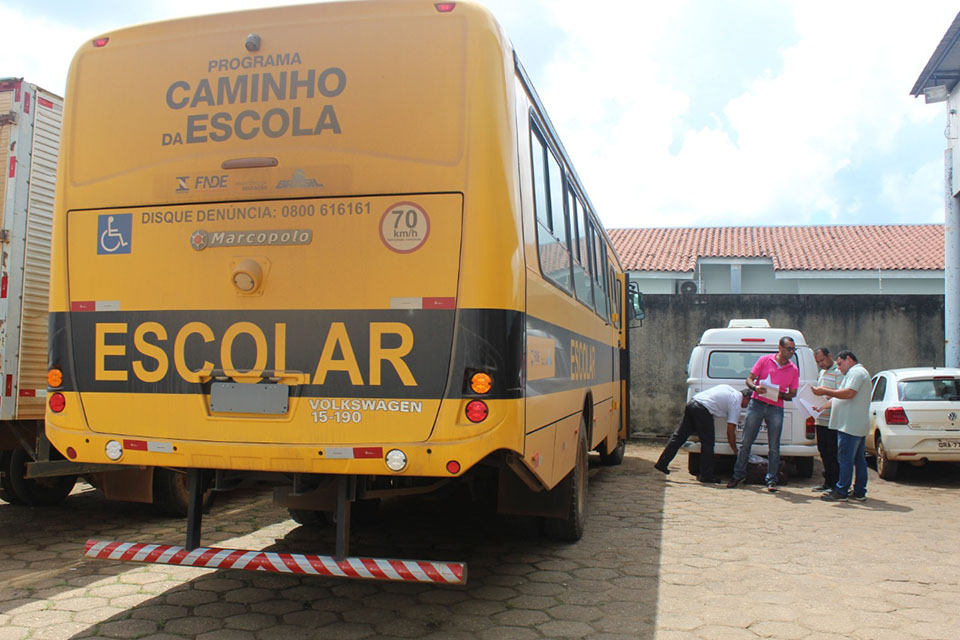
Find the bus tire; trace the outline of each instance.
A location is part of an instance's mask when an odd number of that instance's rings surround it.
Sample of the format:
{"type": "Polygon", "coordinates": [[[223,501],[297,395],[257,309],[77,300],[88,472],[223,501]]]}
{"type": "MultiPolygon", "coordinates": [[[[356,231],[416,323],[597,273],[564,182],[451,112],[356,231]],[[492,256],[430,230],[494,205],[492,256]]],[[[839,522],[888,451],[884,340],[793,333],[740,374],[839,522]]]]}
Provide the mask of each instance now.
{"type": "Polygon", "coordinates": [[[0,498],[10,504],[19,505],[24,504],[16,495],[13,490],[10,480],[10,467],[11,451],[2,451],[0,454],[0,498]]]}
{"type": "Polygon", "coordinates": [[[620,465],[624,458],[626,445],[626,441],[619,441],[616,447],[609,454],[607,451],[609,439],[602,446],[600,452],[600,459],[602,464],[606,466],[613,466],[620,465]]]}
{"type": "MultiPolygon", "coordinates": [[[[182,518],[187,516],[189,501],[189,491],[187,487],[187,474],[178,472],[171,469],[155,467],[153,478],[153,504],[156,511],[163,515],[182,518]]],[[[214,498],[214,493],[210,487],[203,493],[202,506],[202,512],[207,513],[213,504],[214,498]]]]}
{"type": "Polygon", "coordinates": [[[563,518],[546,518],[544,524],[545,532],[549,537],[566,542],[576,542],[582,537],[586,520],[588,469],[588,453],[585,418],[582,417],[579,436],[576,462],[574,468],[564,481],[567,493],[568,511],[567,516],[563,518]]]}
{"type": "Polygon", "coordinates": [[[298,524],[303,526],[312,527],[328,526],[334,522],[333,514],[326,511],[288,508],[288,513],[293,520],[298,524]]]}
{"type": "Polygon", "coordinates": [[[18,448],[9,453],[9,463],[6,468],[7,476],[7,481],[14,497],[23,504],[29,506],[52,506],[60,503],[70,494],[78,477],[74,475],[35,479],[25,478],[26,464],[33,460],[23,448],[18,448]]]}

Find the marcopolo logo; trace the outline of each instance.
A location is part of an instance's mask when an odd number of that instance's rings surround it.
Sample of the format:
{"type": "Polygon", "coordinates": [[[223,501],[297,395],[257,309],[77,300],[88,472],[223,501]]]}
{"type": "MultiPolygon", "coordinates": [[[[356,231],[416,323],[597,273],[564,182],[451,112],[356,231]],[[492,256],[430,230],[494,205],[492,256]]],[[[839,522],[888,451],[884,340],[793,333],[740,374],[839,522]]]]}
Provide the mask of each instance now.
{"type": "Polygon", "coordinates": [[[190,244],[197,252],[206,248],[223,247],[259,246],[294,245],[306,245],[312,242],[312,230],[308,229],[265,230],[251,231],[215,231],[209,232],[201,229],[193,232],[190,236],[190,244]]]}

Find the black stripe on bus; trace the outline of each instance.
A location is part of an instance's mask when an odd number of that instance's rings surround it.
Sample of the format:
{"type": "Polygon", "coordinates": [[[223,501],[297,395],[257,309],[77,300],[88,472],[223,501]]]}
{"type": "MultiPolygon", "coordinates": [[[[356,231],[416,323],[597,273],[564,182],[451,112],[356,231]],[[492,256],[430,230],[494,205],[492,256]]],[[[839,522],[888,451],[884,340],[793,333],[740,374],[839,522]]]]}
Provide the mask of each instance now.
{"type": "Polygon", "coordinates": [[[50,314],[50,364],[61,367],[65,380],[58,390],[84,392],[194,394],[209,392],[209,385],[188,381],[178,372],[177,357],[190,372],[212,367],[211,376],[226,376],[220,348],[229,329],[232,335],[229,353],[234,370],[244,373],[256,367],[267,378],[278,369],[305,375],[310,383],[296,385],[294,395],[309,397],[335,397],[421,399],[476,397],[511,399],[577,389],[613,379],[612,359],[615,348],[517,311],[497,309],[436,309],[428,310],[287,310],[241,311],[234,310],[57,312],[50,314]],[[541,367],[523,384],[528,364],[524,357],[524,331],[530,336],[553,341],[552,370],[541,367]],[[478,395],[469,389],[469,377],[479,370],[492,376],[494,386],[488,394],[478,395]],[[183,348],[175,347],[180,335],[183,348]]]}

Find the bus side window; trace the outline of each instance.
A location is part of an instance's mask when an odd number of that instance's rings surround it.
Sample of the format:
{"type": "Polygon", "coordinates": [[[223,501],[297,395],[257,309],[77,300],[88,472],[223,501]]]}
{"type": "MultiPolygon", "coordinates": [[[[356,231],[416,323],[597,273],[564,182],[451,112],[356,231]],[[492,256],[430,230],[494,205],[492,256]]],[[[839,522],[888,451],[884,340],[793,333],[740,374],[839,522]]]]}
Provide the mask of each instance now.
{"type": "Polygon", "coordinates": [[[541,272],[549,281],[571,294],[570,269],[570,257],[564,213],[562,174],[556,160],[541,137],[535,126],[531,122],[531,150],[535,206],[537,225],[538,251],[541,272]]]}
{"type": "Polygon", "coordinates": [[[608,266],[607,274],[608,288],[608,295],[607,299],[611,309],[610,317],[615,327],[619,329],[621,325],[621,320],[622,312],[620,302],[621,299],[619,286],[613,268],[608,266]]]}
{"type": "Polygon", "coordinates": [[[585,220],[585,208],[581,199],[574,197],[574,201],[576,205],[576,215],[571,215],[571,220],[576,221],[576,232],[573,236],[574,252],[573,266],[574,276],[574,287],[578,300],[592,307],[592,296],[591,283],[588,270],[589,266],[585,220]]]}

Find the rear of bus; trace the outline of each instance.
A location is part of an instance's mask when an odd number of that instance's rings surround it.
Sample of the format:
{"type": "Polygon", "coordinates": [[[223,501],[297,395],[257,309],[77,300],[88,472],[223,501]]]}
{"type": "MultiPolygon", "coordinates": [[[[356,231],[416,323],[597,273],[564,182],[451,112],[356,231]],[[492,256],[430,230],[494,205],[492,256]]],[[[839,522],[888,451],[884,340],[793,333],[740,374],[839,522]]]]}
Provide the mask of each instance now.
{"type": "Polygon", "coordinates": [[[202,17],[136,27],[107,34],[80,49],[71,67],[57,198],[51,304],[51,365],[63,379],[49,390],[47,430],[50,441],[73,461],[282,472],[449,477],[460,475],[493,451],[522,451],[522,291],[515,274],[522,264],[511,97],[513,62],[510,46],[489,14],[477,7],[426,2],[363,2],[291,7],[202,17]]]}

